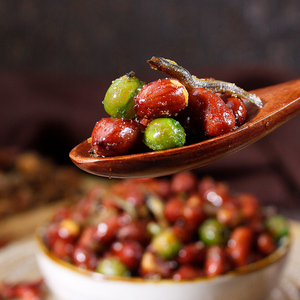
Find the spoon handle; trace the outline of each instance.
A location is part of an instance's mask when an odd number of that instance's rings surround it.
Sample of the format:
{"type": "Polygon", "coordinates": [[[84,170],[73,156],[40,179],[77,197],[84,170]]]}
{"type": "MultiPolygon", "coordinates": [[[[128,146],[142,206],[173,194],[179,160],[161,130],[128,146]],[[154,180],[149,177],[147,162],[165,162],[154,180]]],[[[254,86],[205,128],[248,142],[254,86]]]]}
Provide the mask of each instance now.
{"type": "Polygon", "coordinates": [[[298,114],[300,111],[300,79],[292,81],[261,89],[252,91],[261,98],[264,105],[262,109],[258,111],[257,117],[255,117],[248,123],[245,125],[254,126],[258,126],[257,121],[266,125],[264,129],[266,134],[275,129],[291,118],[298,114]]]}

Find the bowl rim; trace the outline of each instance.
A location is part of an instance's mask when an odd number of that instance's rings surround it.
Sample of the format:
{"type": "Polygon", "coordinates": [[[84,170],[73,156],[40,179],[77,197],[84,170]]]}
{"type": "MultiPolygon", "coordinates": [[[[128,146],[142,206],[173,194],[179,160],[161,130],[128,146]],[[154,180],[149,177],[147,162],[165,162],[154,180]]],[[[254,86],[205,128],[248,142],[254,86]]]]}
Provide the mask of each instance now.
{"type": "Polygon", "coordinates": [[[292,237],[290,233],[282,238],[279,247],[272,253],[256,262],[238,268],[223,274],[212,277],[198,277],[190,279],[175,280],[172,278],[148,279],[137,277],[118,277],[116,276],[112,277],[108,276],[92,271],[86,269],[80,268],[70,263],[59,258],[52,254],[45,244],[43,240],[43,233],[45,229],[45,226],[42,226],[38,228],[37,227],[34,237],[38,250],[50,260],[56,264],[60,266],[76,273],[90,278],[95,280],[102,281],[124,282],[139,283],[174,283],[179,284],[183,283],[206,282],[214,280],[223,278],[223,279],[240,275],[244,275],[252,273],[256,271],[261,270],[275,263],[286,256],[290,249],[292,242],[292,237]]]}

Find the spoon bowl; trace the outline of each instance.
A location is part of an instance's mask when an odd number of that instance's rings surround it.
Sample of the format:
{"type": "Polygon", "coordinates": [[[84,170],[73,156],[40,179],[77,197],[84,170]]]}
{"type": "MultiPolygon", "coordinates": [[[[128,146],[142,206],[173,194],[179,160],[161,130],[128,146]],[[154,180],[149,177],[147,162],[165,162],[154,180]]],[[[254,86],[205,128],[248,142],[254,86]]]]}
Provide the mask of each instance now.
{"type": "Polygon", "coordinates": [[[261,109],[247,102],[247,120],[243,125],[228,133],[193,144],[161,151],[154,151],[142,153],[110,157],[92,157],[89,153],[91,146],[87,140],[81,143],[71,150],[70,157],[76,166],[85,171],[94,175],[112,178],[158,177],[172,174],[201,167],[240,150],[259,140],[299,113],[300,109],[300,79],[252,91],[255,94],[260,97],[264,105],[261,109]]]}

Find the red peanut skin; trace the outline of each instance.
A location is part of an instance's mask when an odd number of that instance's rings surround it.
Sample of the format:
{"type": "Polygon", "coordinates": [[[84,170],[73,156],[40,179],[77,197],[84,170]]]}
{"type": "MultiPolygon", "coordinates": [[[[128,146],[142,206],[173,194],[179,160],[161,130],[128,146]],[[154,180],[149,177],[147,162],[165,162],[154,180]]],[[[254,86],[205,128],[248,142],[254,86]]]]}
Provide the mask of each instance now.
{"type": "Polygon", "coordinates": [[[97,230],[93,236],[93,239],[99,243],[107,244],[111,244],[116,238],[116,232],[120,227],[120,217],[118,216],[112,215],[107,218],[103,221],[98,224],[97,226],[97,230]]]}
{"type": "Polygon", "coordinates": [[[176,174],[172,177],[171,184],[171,192],[176,193],[181,193],[185,192],[187,193],[192,192],[197,190],[198,181],[196,176],[194,173],[186,171],[187,172],[183,172],[176,174]]]}
{"type": "Polygon", "coordinates": [[[80,245],[76,245],[73,252],[72,257],[73,262],[75,265],[85,269],[91,270],[95,270],[97,265],[98,260],[97,257],[96,252],[92,251],[92,250],[80,245]]]}
{"type": "Polygon", "coordinates": [[[198,277],[202,277],[204,274],[204,272],[199,269],[201,268],[198,268],[192,265],[186,264],[187,265],[182,265],[173,275],[173,279],[178,281],[180,280],[189,279],[193,279],[198,277]]]}
{"type": "Polygon", "coordinates": [[[226,97],[223,99],[227,106],[227,107],[231,109],[235,117],[236,122],[236,126],[238,126],[242,125],[245,121],[247,113],[247,111],[244,103],[240,98],[236,97],[226,97]]]}
{"type": "Polygon", "coordinates": [[[227,270],[227,265],[225,252],[223,248],[219,246],[211,246],[207,249],[206,258],[204,265],[205,272],[207,276],[211,277],[225,273],[227,270]]]}
{"type": "Polygon", "coordinates": [[[53,248],[52,246],[52,251],[54,255],[61,259],[68,259],[71,257],[73,250],[73,244],[66,240],[65,240],[58,238],[57,238],[54,243],[53,248]]]}
{"type": "Polygon", "coordinates": [[[240,267],[245,265],[249,262],[251,251],[252,244],[253,240],[253,232],[250,228],[242,226],[235,228],[232,232],[228,243],[228,247],[227,252],[236,267],[240,267]]]}
{"type": "Polygon", "coordinates": [[[257,247],[261,254],[268,255],[272,253],[276,249],[276,245],[272,237],[269,233],[263,232],[257,237],[257,247]]]}
{"type": "Polygon", "coordinates": [[[121,155],[129,153],[134,150],[135,147],[139,147],[142,142],[142,136],[137,123],[131,120],[124,119],[118,118],[104,118],[97,122],[93,130],[92,135],[92,148],[98,155],[103,156],[112,156],[121,155]]]}
{"type": "Polygon", "coordinates": [[[205,245],[200,242],[196,242],[194,243],[190,243],[184,246],[180,251],[177,259],[178,263],[182,265],[189,264],[195,265],[195,264],[199,265],[199,264],[204,262],[205,256],[205,245]]]}
{"type": "Polygon", "coordinates": [[[183,200],[178,197],[174,196],[175,197],[170,198],[168,202],[165,205],[164,211],[164,215],[169,222],[171,223],[175,223],[178,219],[182,217],[182,215],[184,204],[183,200]]]}
{"type": "Polygon", "coordinates": [[[135,271],[138,269],[143,253],[143,248],[138,242],[134,241],[119,241],[112,244],[112,250],[115,255],[119,257],[119,258],[131,271],[135,271]]]}
{"type": "Polygon", "coordinates": [[[134,241],[139,243],[142,245],[147,245],[149,242],[151,238],[147,231],[147,222],[140,220],[135,220],[127,224],[123,225],[117,232],[116,235],[118,240],[121,241],[134,241]]]}
{"type": "Polygon", "coordinates": [[[216,94],[207,89],[199,88],[195,88],[189,92],[189,103],[188,110],[191,117],[197,124],[201,126],[204,131],[205,135],[212,136],[217,136],[228,132],[233,129],[236,123],[232,110],[228,108],[224,101],[216,94]]]}
{"type": "Polygon", "coordinates": [[[176,114],[187,106],[187,102],[188,94],[184,86],[174,79],[170,79],[166,78],[155,81],[145,85],[135,98],[135,106],[134,108],[139,116],[143,118],[149,119],[161,117],[168,117],[172,116],[176,114]],[[178,82],[177,84],[173,82],[178,82]]]}

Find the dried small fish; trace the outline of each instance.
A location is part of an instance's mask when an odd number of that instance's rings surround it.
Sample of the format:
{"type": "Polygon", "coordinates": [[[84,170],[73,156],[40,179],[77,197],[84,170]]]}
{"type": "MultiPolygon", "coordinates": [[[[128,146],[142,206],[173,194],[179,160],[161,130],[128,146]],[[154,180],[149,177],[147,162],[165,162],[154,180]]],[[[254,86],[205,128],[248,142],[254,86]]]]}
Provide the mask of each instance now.
{"type": "Polygon", "coordinates": [[[195,76],[190,74],[190,72],[173,61],[161,57],[157,57],[153,56],[148,62],[151,68],[165,73],[179,80],[185,85],[188,90],[191,90],[195,88],[202,88],[209,89],[216,93],[226,93],[243,99],[252,103],[260,108],[263,106],[261,99],[257,96],[248,92],[237,86],[233,83],[211,79],[200,79],[195,76]]]}

